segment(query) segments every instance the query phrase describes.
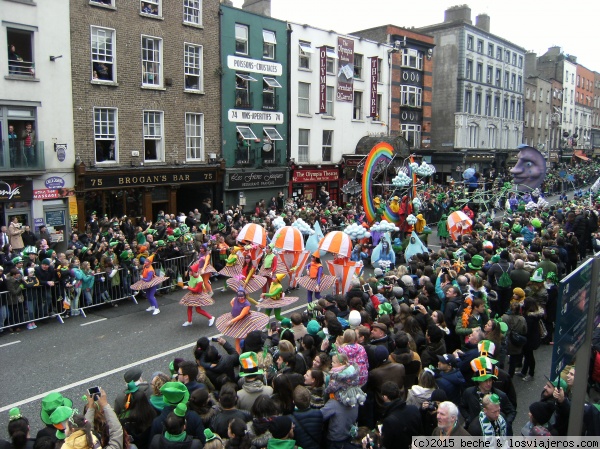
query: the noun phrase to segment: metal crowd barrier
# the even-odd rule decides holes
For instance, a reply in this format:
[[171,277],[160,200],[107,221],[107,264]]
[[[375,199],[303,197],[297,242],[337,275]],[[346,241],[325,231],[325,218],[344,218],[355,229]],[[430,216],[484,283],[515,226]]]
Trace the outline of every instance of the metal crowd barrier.
[[[67,288],[57,280],[53,287],[43,286],[24,288],[22,292],[23,301],[14,303],[6,290],[0,293],[0,330],[5,331],[12,327],[19,328],[24,328],[30,323],[50,318],[55,318],[62,323],[67,315],[85,317],[88,310],[104,305],[116,306],[122,300],[132,300],[137,304],[136,296],[138,292],[132,290],[130,286],[139,280],[142,268],[140,265],[139,269],[120,267],[112,277],[107,272],[94,273],[94,284],[89,290],[82,286]],[[156,272],[169,277],[157,290],[166,293],[175,290],[178,285],[185,285],[189,280],[189,266],[195,259],[196,255],[192,254],[170,259],[155,261],[153,265]]]

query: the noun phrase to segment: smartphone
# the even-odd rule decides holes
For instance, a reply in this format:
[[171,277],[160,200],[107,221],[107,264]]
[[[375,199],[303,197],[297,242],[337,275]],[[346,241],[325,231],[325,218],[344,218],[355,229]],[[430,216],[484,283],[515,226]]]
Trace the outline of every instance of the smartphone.
[[277,322],[275,321],[270,323],[270,327],[271,331],[276,331],[277,327]]
[[364,284],[362,287],[363,291],[366,293],[370,292],[369,291],[369,286],[368,284]]
[[95,400],[97,400],[101,394],[99,385],[94,387],[90,387],[88,390],[88,394]]
[[219,340],[219,338],[217,337],[213,337],[212,336],[211,341],[216,342],[220,341]]

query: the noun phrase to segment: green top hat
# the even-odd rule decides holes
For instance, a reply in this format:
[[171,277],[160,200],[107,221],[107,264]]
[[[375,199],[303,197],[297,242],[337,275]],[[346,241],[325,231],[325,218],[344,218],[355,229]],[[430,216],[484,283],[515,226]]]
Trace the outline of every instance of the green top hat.
[[388,315],[392,315],[393,313],[393,309],[390,303],[381,303],[378,308],[378,314],[381,315],[387,314]]
[[71,407],[63,406],[59,406],[50,416],[50,420],[52,425],[58,425],[66,421],[74,415],[74,411]]
[[164,240],[158,240],[156,243],[158,247],[161,247],[166,246],[166,242],[165,244]]
[[84,255],[89,249],[89,248],[84,246],[84,248],[83,246],[80,252],[81,255]]
[[189,392],[187,388],[183,383],[179,382],[167,382],[162,386],[160,390],[163,395],[163,400],[165,404],[171,406],[175,406],[181,403],[187,403],[189,399]]
[[12,259],[12,263],[16,265],[16,264],[24,262],[23,261],[23,259],[19,256],[16,257]]
[[187,405],[184,403],[179,403],[176,407],[174,411],[175,415],[182,418],[186,416],[187,410]]
[[50,417],[57,408],[61,406],[72,407],[73,404],[71,400],[62,396],[59,392],[55,392],[49,394],[42,399],[41,406],[41,419],[47,426],[52,424]]
[[119,257],[121,260],[122,261],[126,261],[131,259],[135,256],[133,256],[133,252],[130,250],[124,250],[119,256]]
[[540,283],[544,281],[543,273],[543,269],[541,268],[539,268],[534,271],[533,275],[530,279],[531,282],[535,282]]
[[170,236],[167,236],[167,241],[170,242],[175,242],[176,238],[172,235],[168,235]]
[[477,376],[472,377],[472,380],[476,382],[482,382],[487,380],[491,378],[497,379],[497,367],[493,363],[491,359],[487,357],[480,357],[473,359],[470,363],[472,369]]
[[136,392],[140,389],[139,388],[135,381],[131,380],[133,381],[128,382],[127,387],[127,388],[125,391],[126,394],[131,394]]
[[240,371],[239,376],[244,377],[254,375],[261,375],[265,372],[259,368],[257,354],[254,352],[246,352],[239,356],[240,367]]
[[172,235],[176,238],[179,238],[182,234],[181,229],[179,228],[175,228]]
[[478,255],[474,255],[471,260],[471,261],[468,265],[468,267],[474,270],[481,270],[483,266],[484,260],[483,256]]

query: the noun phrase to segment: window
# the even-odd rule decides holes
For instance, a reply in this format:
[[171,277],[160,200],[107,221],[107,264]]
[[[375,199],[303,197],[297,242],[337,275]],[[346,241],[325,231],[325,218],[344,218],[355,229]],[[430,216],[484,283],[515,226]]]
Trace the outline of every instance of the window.
[[464,112],[470,114],[472,105],[471,106],[472,98],[472,92],[470,91],[465,91],[464,106]]
[[494,99],[494,116],[496,117],[500,117],[500,97],[496,96]]
[[299,41],[299,68],[306,69],[310,69],[311,54],[315,52],[311,46],[310,42]]
[[334,87],[330,86],[326,86],[326,111],[324,115],[329,117],[333,117],[334,109],[333,111],[334,99]]
[[310,83],[299,82],[298,87],[298,113],[301,114],[306,114],[306,115],[310,114]]
[[474,114],[479,115],[481,115],[481,98],[482,100],[481,94],[480,92],[476,92],[475,95]]
[[525,112],[524,123],[524,127],[528,127],[529,119],[529,111],[527,111]]
[[541,111],[538,115],[538,122],[537,127],[540,128],[542,127],[542,113]]
[[531,116],[530,126],[533,128],[535,127],[535,120],[536,114],[537,113],[533,112],[532,111]]
[[517,90],[518,92],[522,92],[523,84],[523,79],[521,75],[519,75],[517,79]]
[[492,126],[491,126],[487,128],[488,136],[487,135],[488,144],[488,148],[495,148],[496,146],[496,128]]
[[96,162],[114,162],[118,160],[117,121],[117,109],[111,108],[94,108],[94,134],[95,156]]
[[362,54],[359,54],[355,53],[354,56],[354,79],[363,79],[363,62],[364,58]]
[[486,71],[486,81],[488,84],[492,84],[493,82],[493,67],[488,65]]
[[521,120],[521,103],[522,102],[518,101],[516,103],[516,118],[517,120]]
[[93,3],[94,4],[98,3],[96,4],[103,6],[110,6],[114,7],[115,6],[114,3],[115,0],[91,0]]
[[402,124],[401,127],[402,136],[408,141],[410,148],[416,149],[420,148],[421,138],[421,126],[413,124]]
[[115,30],[91,26],[91,39],[92,75],[92,79],[96,81],[105,81],[116,82],[116,75],[114,70],[115,64],[115,57],[114,40]]
[[203,126],[203,114],[199,113],[186,113],[185,118],[186,155],[186,160],[204,160]]
[[332,152],[332,146],[333,130],[323,130],[322,139],[322,162],[331,162]]
[[258,138],[257,137],[249,126],[236,126],[236,129],[240,135],[243,140],[255,140]]
[[530,99],[530,89],[529,86],[526,90],[526,99]]
[[401,105],[403,106],[422,107],[422,88],[414,87],[416,86],[401,85]]
[[549,127],[549,113],[546,112],[545,117],[545,129],[548,129]]
[[263,130],[264,134],[266,135],[269,140],[274,141],[278,140],[282,141],[284,139],[283,138],[279,133],[276,128],[272,127],[264,127]]
[[263,79],[263,109],[273,110],[277,110],[277,96],[275,90],[277,88],[282,88],[281,84],[274,78],[265,76]]
[[309,162],[309,145],[310,129],[299,129],[298,140],[298,163],[305,163]]
[[423,53],[415,49],[404,49],[402,52],[402,67],[408,67],[413,68],[419,70],[423,70]]
[[474,38],[472,35],[468,35],[467,38],[467,50],[473,50],[474,46]]
[[471,80],[473,76],[473,61],[471,60],[467,60],[466,62],[465,77],[466,79]]
[[142,36],[142,84],[145,86],[155,86],[162,87],[162,39],[146,36]]
[[523,57],[521,56],[519,56],[518,61],[518,67],[521,68],[523,67]]
[[513,52],[512,55],[512,65],[516,66],[517,64],[517,54]]
[[543,88],[540,88],[539,91],[539,97],[538,97],[540,102],[543,102]]
[[486,95],[485,103],[485,107],[484,114],[487,116],[491,116],[491,113],[492,99],[491,95]]
[[237,54],[241,54],[246,55],[248,54],[248,27],[245,25],[235,24],[235,50]]
[[484,41],[480,39],[478,39],[477,42],[477,52],[482,54],[483,52],[484,45]]
[[488,56],[491,58],[495,57],[494,56],[494,44],[490,43],[488,43]]
[[504,62],[508,64],[509,62],[510,64],[510,58],[511,52],[509,50],[505,50],[505,55]]
[[382,58],[378,58],[377,61],[377,82],[379,83],[383,83],[382,72],[383,62]]
[[532,101],[534,101],[535,103],[536,99],[536,89],[534,89],[536,88],[532,89]]
[[496,54],[496,59],[501,61],[502,59],[503,50],[502,47],[497,47]]
[[240,108],[247,109],[252,109],[252,103],[250,94],[249,89],[249,83],[258,81],[251,76],[247,74],[241,73],[236,73],[236,92],[235,105]]
[[509,104],[508,99],[504,99],[503,106],[503,118],[507,119],[508,117],[508,110]]
[[377,113],[375,118],[373,119],[377,121],[381,121],[383,120],[382,109],[382,94],[377,94],[376,102],[377,100],[376,109]]
[[144,111],[143,122],[144,154],[144,161],[160,161],[164,159],[163,154],[163,111]]
[[35,76],[35,66],[33,54],[34,45],[33,32],[14,28],[7,28],[8,54],[8,72],[9,76],[22,76],[31,78]]
[[162,16],[161,5],[161,0],[145,0],[140,2],[140,12],[144,14],[148,14],[156,16]]
[[510,72],[506,71],[504,73],[504,89],[508,89],[509,87],[509,73]]
[[363,92],[359,91],[354,91],[353,102],[353,120],[363,120],[362,113]]
[[183,0],[183,19],[184,23],[189,24],[198,25],[202,25],[202,19],[201,0]]
[[482,63],[478,63],[476,69],[476,81],[478,82],[482,82],[483,72],[483,65]]
[[263,58],[268,59],[275,59],[276,36],[274,31],[263,30]]
[[475,124],[470,124],[468,128],[468,142],[467,146],[471,148],[477,148],[478,146],[478,134],[479,126]]
[[184,44],[184,64],[185,86],[185,90],[202,91],[203,89],[203,47],[199,45],[189,44]]
[[511,90],[515,90],[516,86],[516,74],[512,73],[514,74],[511,74],[511,81],[510,88]]
[[335,75],[335,62],[338,58],[334,48],[330,47],[326,47],[326,70],[327,74],[331,75]]
[[513,100],[511,100],[510,105],[510,119],[514,120],[515,118],[515,101]]

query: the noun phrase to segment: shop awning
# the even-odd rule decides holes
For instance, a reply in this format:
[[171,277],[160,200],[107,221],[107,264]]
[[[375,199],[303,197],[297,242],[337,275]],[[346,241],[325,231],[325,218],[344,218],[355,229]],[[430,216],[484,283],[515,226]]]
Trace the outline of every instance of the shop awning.
[[582,152],[584,151],[578,150],[574,150],[574,156],[576,156],[582,159],[583,160],[587,161],[591,160]]

